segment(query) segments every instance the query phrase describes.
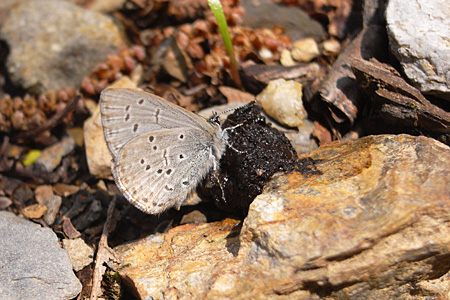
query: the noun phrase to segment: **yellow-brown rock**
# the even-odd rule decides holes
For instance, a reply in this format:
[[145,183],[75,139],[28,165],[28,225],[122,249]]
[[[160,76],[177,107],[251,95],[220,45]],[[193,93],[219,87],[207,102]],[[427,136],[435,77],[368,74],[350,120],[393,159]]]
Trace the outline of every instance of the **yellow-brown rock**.
[[174,228],[165,234],[156,234],[131,244],[119,246],[115,249],[121,256],[125,267],[119,271],[121,276],[138,291],[139,296],[143,299],[147,299],[151,296],[155,299],[175,299],[177,295],[182,295],[184,299],[199,299],[204,296],[205,290],[198,288],[208,282],[226,267],[229,262],[235,259],[239,246],[239,221],[230,219],[219,222],[202,224],[188,224]]
[[151,295],[155,299],[392,299],[426,299],[427,295],[448,299],[448,276],[450,268],[450,227],[448,222],[450,209],[450,148],[432,139],[423,137],[383,135],[366,137],[355,141],[335,142],[319,148],[307,156],[315,161],[314,167],[321,174],[303,174],[296,172],[275,177],[254,201],[240,231],[237,221],[229,220],[204,224],[188,224],[174,228],[165,234],[154,235],[135,243],[121,246],[116,249],[122,257],[124,267],[120,272],[136,289],[138,294],[144,299]]

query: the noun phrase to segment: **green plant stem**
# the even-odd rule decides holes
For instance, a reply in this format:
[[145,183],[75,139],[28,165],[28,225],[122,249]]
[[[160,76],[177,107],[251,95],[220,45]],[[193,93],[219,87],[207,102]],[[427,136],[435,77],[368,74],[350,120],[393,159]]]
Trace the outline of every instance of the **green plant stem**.
[[208,0],[208,3],[217,21],[218,27],[223,39],[224,45],[230,60],[231,76],[236,85],[241,89],[242,85],[238,71],[238,67],[232,43],[230,37],[227,24],[223,10],[220,0]]

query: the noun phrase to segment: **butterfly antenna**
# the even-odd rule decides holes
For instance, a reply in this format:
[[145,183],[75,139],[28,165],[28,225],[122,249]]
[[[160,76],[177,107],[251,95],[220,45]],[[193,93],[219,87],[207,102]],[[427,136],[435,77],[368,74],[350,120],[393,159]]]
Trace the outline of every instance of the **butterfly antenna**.
[[232,108],[221,112],[219,115],[226,114],[226,113],[240,109],[241,109],[252,106],[258,101],[256,99],[252,101],[236,108]]

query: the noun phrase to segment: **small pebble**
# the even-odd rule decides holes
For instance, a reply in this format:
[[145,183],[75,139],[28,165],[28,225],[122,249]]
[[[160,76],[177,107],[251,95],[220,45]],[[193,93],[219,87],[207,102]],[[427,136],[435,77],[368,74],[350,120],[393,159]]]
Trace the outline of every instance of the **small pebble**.
[[78,272],[86,266],[93,262],[94,250],[85,243],[83,239],[79,238],[75,239],[66,239],[62,240],[63,244],[63,247],[67,252],[72,263],[72,268],[73,266],[74,271]]
[[287,81],[283,79],[270,81],[267,86],[256,98],[261,103],[264,110],[268,115],[284,125],[291,127],[296,127],[302,124],[304,119],[307,115],[307,114],[303,106],[302,97],[302,85],[294,81]]
[[305,38],[307,39],[302,39],[294,42],[293,45],[294,48],[292,49],[291,54],[293,59],[298,62],[308,62],[312,60],[320,55],[320,52],[317,44],[315,40],[311,38]]
[[334,39],[330,39],[325,41],[324,41],[322,45],[325,52],[336,55],[339,54],[341,46],[340,45],[339,41],[338,41]]
[[75,142],[73,138],[69,136],[62,139],[60,142],[56,143],[49,147],[44,149],[41,154],[39,158],[37,159],[36,164],[42,165],[46,171],[50,172],[54,170],[60,163],[62,159],[62,157],[70,153],[75,147]]
[[24,216],[30,219],[38,219],[42,217],[47,210],[47,207],[44,205],[38,204],[35,204],[28,206],[23,209],[22,212]]
[[296,63],[292,58],[291,53],[289,50],[285,49],[284,48],[281,52],[280,61],[281,64],[286,67],[292,66],[296,65]]

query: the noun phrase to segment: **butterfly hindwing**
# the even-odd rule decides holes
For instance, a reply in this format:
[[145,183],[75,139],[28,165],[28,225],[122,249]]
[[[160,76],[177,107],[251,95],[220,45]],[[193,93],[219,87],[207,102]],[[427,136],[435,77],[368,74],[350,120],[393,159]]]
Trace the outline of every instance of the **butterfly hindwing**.
[[208,172],[215,163],[214,158],[211,153],[210,137],[201,138],[203,134],[201,130],[189,128],[178,129],[178,128],[151,132],[136,137],[124,145],[115,159],[114,176],[120,189],[130,202],[145,212],[153,214],[161,212],[172,206],[179,207],[195,186]]

